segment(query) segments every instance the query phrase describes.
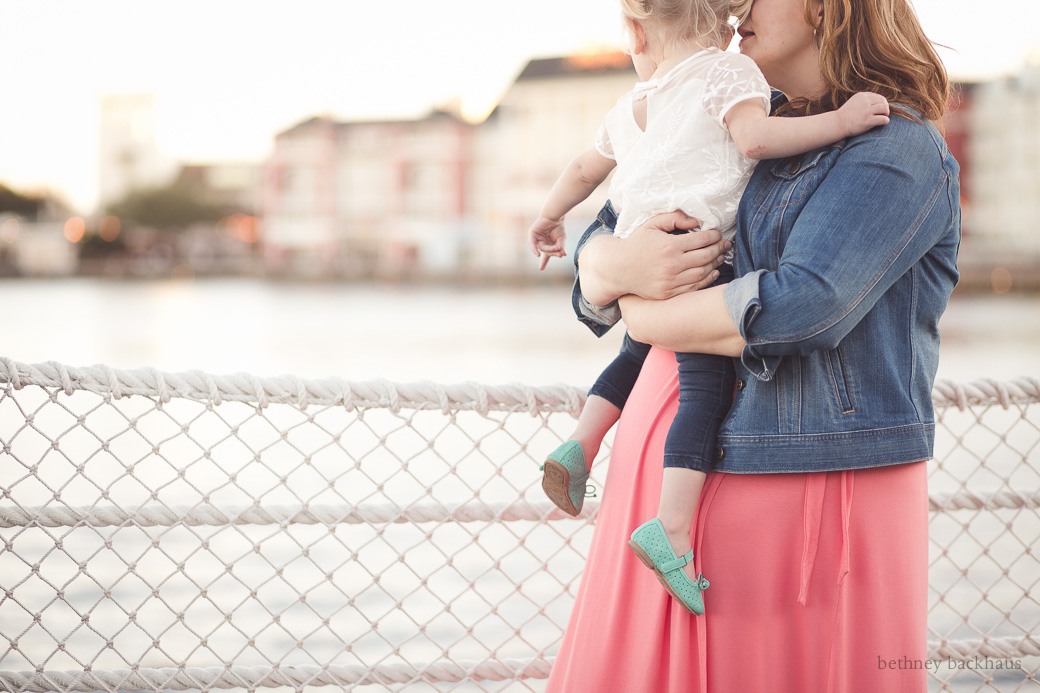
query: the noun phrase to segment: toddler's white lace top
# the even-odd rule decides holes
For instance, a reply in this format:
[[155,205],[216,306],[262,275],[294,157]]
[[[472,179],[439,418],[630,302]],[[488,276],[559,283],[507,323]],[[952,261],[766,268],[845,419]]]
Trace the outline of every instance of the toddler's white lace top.
[[[703,228],[718,228],[728,240],[734,237],[737,206],[756,162],[742,155],[730,135],[723,119],[732,106],[747,99],[761,99],[768,114],[771,90],[754,62],[746,56],[710,48],[688,58],[663,75],[644,82],[640,82],[609,111],[596,138],[595,147],[604,156],[618,161],[610,187],[610,198],[620,214],[614,235],[624,237],[653,215],[679,209],[701,221]],[[640,129],[633,115],[633,102],[647,98],[647,122],[645,131]]]

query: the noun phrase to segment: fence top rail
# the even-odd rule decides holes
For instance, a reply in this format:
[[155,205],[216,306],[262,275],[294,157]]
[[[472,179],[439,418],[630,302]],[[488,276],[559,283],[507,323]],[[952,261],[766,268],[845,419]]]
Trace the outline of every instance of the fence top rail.
[[[263,377],[246,373],[215,375],[196,370],[173,373],[150,368],[119,370],[106,365],[75,367],[56,362],[26,364],[0,356],[0,384],[9,384],[17,390],[29,385],[62,389],[68,396],[77,391],[85,391],[116,399],[136,395],[157,398],[164,403],[176,398],[217,405],[227,401],[240,402],[265,407],[271,404],[290,404],[300,408],[315,405],[343,406],[348,409],[388,409],[397,413],[400,409],[490,412],[566,412],[578,415],[585,399],[584,390],[567,385],[534,386],[516,383],[489,385],[473,382],[442,384],[427,381],[395,383],[384,380],[351,381],[341,378],[304,379],[293,375]],[[940,408],[998,405],[1004,408],[1040,402],[1040,379],[1023,376],[1011,380],[979,379],[966,383],[938,380],[933,390],[933,403]]]
[[291,375],[263,377],[247,373],[216,375],[196,370],[176,373],[164,372],[151,368],[119,370],[106,365],[75,367],[55,362],[27,364],[0,357],[0,384],[10,384],[17,390],[29,385],[62,389],[68,396],[77,391],[85,391],[116,399],[134,395],[154,397],[165,403],[176,398],[216,405],[231,401],[266,407],[271,404],[288,404],[303,408],[314,405],[342,406],[348,409],[387,409],[396,412],[402,409],[487,412],[492,411],[521,412],[566,412],[578,415],[585,399],[585,392],[575,387],[566,385],[534,386],[516,383],[493,385],[472,382],[441,384],[428,381],[395,383],[384,380],[352,381],[337,377],[306,379]]

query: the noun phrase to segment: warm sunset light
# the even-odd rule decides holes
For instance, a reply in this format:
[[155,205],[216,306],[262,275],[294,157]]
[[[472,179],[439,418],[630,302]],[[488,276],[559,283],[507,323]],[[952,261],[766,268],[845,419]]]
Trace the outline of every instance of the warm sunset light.
[[574,70],[590,70],[623,69],[631,67],[631,58],[622,51],[591,51],[567,57],[565,61],[567,68]]
[[71,217],[65,222],[64,229],[64,235],[67,240],[72,243],[78,243],[83,239],[85,232],[85,223],[82,217]]

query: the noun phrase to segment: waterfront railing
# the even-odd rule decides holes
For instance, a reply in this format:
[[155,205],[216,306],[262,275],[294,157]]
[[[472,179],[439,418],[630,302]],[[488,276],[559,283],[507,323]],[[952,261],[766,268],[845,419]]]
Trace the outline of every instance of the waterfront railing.
[[[566,516],[545,499],[539,486],[540,455],[559,444],[583,404],[584,393],[569,386],[356,382],[334,379],[269,378],[20,363],[0,358],[0,688],[9,691],[72,691],[350,688],[370,684],[393,690],[541,690],[553,663],[580,579],[609,459],[609,443],[593,467],[584,510],[577,519]],[[937,415],[936,459],[930,465],[929,677],[938,691],[1029,690],[1040,681],[1040,380],[1022,378],[1009,381],[939,382],[933,394]]]

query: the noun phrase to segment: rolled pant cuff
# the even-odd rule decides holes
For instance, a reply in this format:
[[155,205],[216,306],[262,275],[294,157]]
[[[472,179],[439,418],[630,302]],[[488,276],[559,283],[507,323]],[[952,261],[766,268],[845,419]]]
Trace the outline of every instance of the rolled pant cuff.
[[611,385],[600,382],[598,382],[589,390],[588,395],[596,395],[606,400],[619,409],[623,410],[627,401],[629,393],[625,393]]
[[711,468],[711,461],[698,457],[671,455],[665,455],[663,464],[664,468],[683,468],[702,472],[706,474],[710,472]]

